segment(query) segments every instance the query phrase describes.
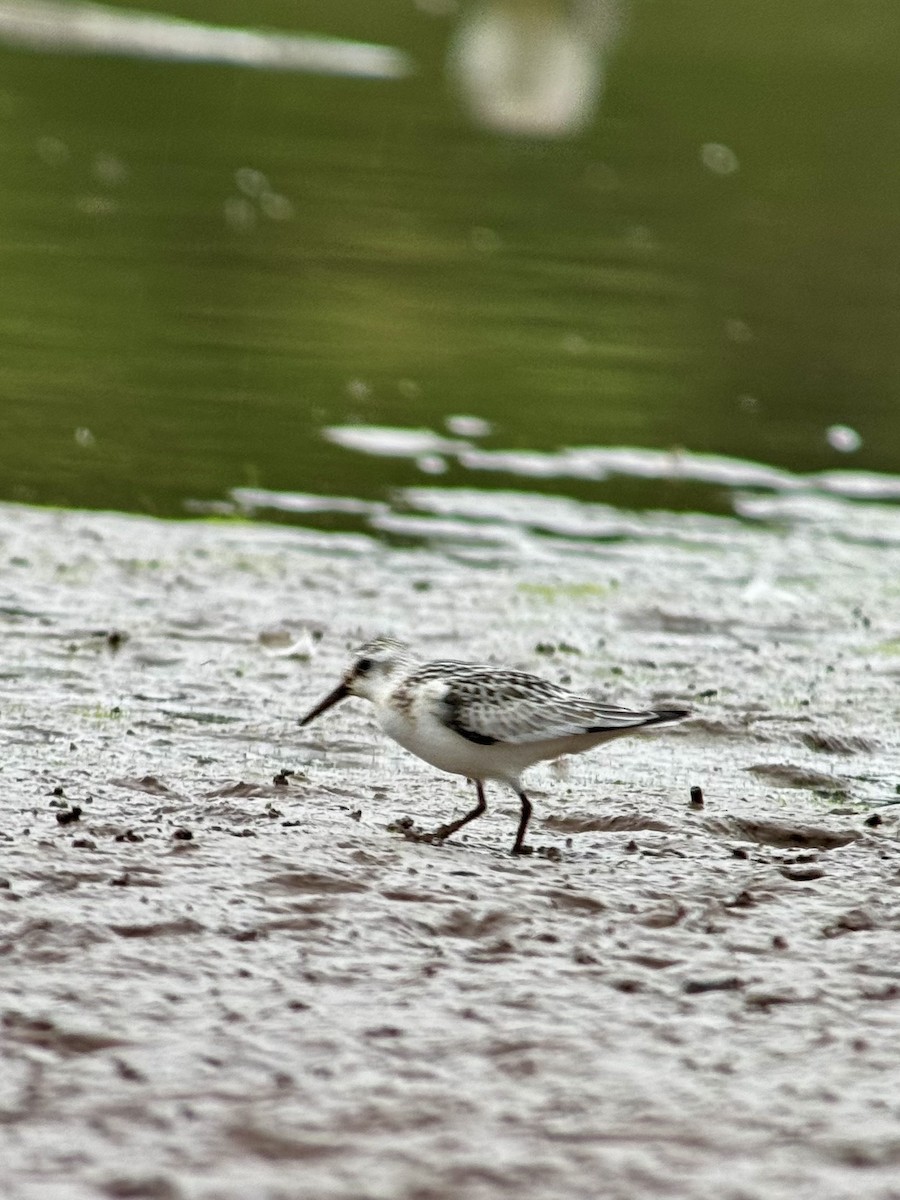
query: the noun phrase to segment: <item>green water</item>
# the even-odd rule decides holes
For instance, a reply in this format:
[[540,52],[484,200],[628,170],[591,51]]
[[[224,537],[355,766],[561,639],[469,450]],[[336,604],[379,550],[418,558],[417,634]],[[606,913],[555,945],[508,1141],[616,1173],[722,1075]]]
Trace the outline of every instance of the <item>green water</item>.
[[[561,445],[682,446],[807,470],[837,467],[900,471],[897,394],[900,377],[900,108],[895,101],[900,19],[894,0],[791,5],[775,0],[635,4],[612,62],[601,110],[586,134],[556,141],[504,138],[473,127],[446,86],[443,62],[455,18],[430,16],[404,0],[282,4],[270,0],[253,6],[254,24],[373,40],[409,51],[420,68],[408,81],[386,82],[0,49],[0,499],[180,514],[186,499],[219,499],[240,485],[372,497],[423,478],[414,463],[353,454],[321,439],[323,426],[354,422],[442,429],[447,414],[473,413],[493,423],[486,446],[551,450]],[[629,480],[566,488],[626,504],[717,507],[716,497]],[[248,22],[246,6],[197,0],[179,5],[178,15],[221,24]],[[262,171],[279,200],[269,215],[237,185],[236,171]],[[824,430],[835,422],[851,425],[864,441],[852,456],[829,448]],[[700,160],[706,142],[728,146],[740,169],[719,175]],[[453,465],[441,483],[464,482],[464,469]]]

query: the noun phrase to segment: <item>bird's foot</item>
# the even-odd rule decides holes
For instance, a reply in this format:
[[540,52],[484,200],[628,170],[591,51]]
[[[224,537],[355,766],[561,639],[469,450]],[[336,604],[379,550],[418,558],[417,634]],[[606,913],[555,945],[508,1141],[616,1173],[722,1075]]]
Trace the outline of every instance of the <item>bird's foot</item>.
[[534,846],[523,844],[519,845],[517,844],[512,848],[511,853],[513,855],[520,855],[525,856],[534,854]]

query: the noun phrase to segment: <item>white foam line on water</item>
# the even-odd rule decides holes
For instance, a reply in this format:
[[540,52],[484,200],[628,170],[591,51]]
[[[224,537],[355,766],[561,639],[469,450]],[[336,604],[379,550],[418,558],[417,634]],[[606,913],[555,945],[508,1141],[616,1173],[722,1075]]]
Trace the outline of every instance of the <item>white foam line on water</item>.
[[396,513],[385,513],[374,516],[370,522],[371,526],[381,532],[417,538],[456,540],[475,543],[522,546],[523,534],[517,525],[500,522],[474,521],[463,518],[457,519],[427,515]]
[[402,51],[391,47],[311,35],[296,35],[258,30],[222,27],[156,14],[120,10],[92,3],[65,4],[44,0],[0,0],[0,41],[41,52],[105,54],[172,61],[234,64],[245,67],[395,80],[410,75],[414,69],[411,58]]
[[680,449],[668,450],[634,447],[565,447],[557,451],[483,449],[461,439],[449,439],[427,428],[411,429],[378,426],[348,425],[327,427],[323,432],[325,439],[346,449],[377,456],[415,459],[434,454],[450,457],[467,470],[505,473],[524,479],[573,479],[602,481],[614,476],[702,483],[731,489],[748,488],[788,494],[821,493],[856,501],[900,500],[900,476],[864,471],[831,471],[803,474],[753,461]]
[[[403,429],[375,426],[334,426],[323,431],[326,439],[346,448],[376,456],[422,460],[425,455],[443,454],[465,466],[506,471],[520,479],[569,477],[599,481],[614,475],[690,481],[728,488],[734,514],[746,520],[829,527],[851,539],[896,543],[900,536],[896,507],[890,501],[900,499],[900,478],[871,472],[838,471],[801,475],[749,461],[720,456],[624,447],[592,447],[564,449],[559,452],[476,451],[468,441],[447,438],[428,429]],[[616,540],[664,537],[708,541],[731,536],[731,518],[697,514],[672,522],[672,515],[661,510],[638,514],[600,503],[509,489],[411,487],[395,489],[388,501],[242,487],[231,490],[228,502],[187,501],[186,508],[195,513],[219,514],[279,512],[299,516],[332,513],[363,517],[369,528],[382,534],[475,544],[535,547],[535,535],[549,535],[556,539]]]
[[[733,536],[734,524],[732,518],[705,514],[673,514],[660,509],[637,513],[607,505],[559,495],[546,495],[520,491],[461,488],[404,488],[395,493],[396,499],[409,510],[493,530],[504,525],[520,530],[519,537],[531,547],[540,546],[544,535],[551,535],[557,552],[566,544],[576,553],[586,553],[588,546],[620,541],[665,540],[683,543],[726,543]],[[380,518],[378,528],[386,528]]]
[[417,458],[424,455],[441,454],[460,456],[471,448],[471,442],[454,438],[447,438],[426,428],[415,429],[362,425],[328,426],[323,431],[323,438],[341,447],[376,456],[408,458]]
[[863,471],[833,471],[819,473],[807,477],[809,483],[822,490],[849,499],[876,500],[900,500],[900,476]]
[[556,452],[467,451],[459,457],[460,465],[476,470],[508,470],[534,476],[603,480],[613,475],[650,479],[683,480],[728,486],[762,487],[778,490],[793,490],[803,486],[802,478],[790,472],[751,461],[681,450],[659,450],[628,447],[569,447]]
[[302,514],[325,513],[339,513],[373,515],[386,511],[389,506],[384,502],[367,501],[351,497],[331,496],[305,493],[283,492],[257,488],[234,488],[229,494],[235,505],[244,512],[253,512],[261,509]]
[[785,523],[793,527],[801,526],[828,528],[850,540],[900,544],[900,522],[895,506],[874,501],[849,500],[840,496],[807,491],[790,495],[735,492],[732,501],[735,513],[746,520]]

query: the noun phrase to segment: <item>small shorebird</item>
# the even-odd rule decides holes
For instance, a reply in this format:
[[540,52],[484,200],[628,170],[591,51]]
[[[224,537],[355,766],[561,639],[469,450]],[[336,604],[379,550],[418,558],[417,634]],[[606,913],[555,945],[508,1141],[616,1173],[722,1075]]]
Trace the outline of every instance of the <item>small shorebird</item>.
[[520,783],[523,771],[535,763],[585,751],[613,738],[678,721],[690,714],[682,709],[632,710],[599,702],[525,672],[457,661],[419,662],[405,644],[389,637],[379,637],[359,647],[338,686],[299,721],[302,727],[346,697],[357,696],[372,701],[381,730],[406,749],[442,771],[464,776],[475,782],[478,803],[470,812],[436,830],[433,838],[443,840],[485,812],[484,781],[503,781],[515,791],[521,803],[521,814],[512,854],[529,853],[523,841],[533,808]]

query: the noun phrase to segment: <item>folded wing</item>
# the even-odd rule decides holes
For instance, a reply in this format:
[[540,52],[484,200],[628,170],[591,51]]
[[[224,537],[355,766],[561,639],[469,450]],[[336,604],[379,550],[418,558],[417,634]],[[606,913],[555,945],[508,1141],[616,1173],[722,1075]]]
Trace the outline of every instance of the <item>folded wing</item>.
[[469,667],[466,673],[449,678],[443,700],[445,721],[458,733],[472,742],[488,745],[499,742],[522,744],[598,732],[617,732],[676,721],[689,714],[680,709],[634,710],[607,704],[585,697],[526,673]]

